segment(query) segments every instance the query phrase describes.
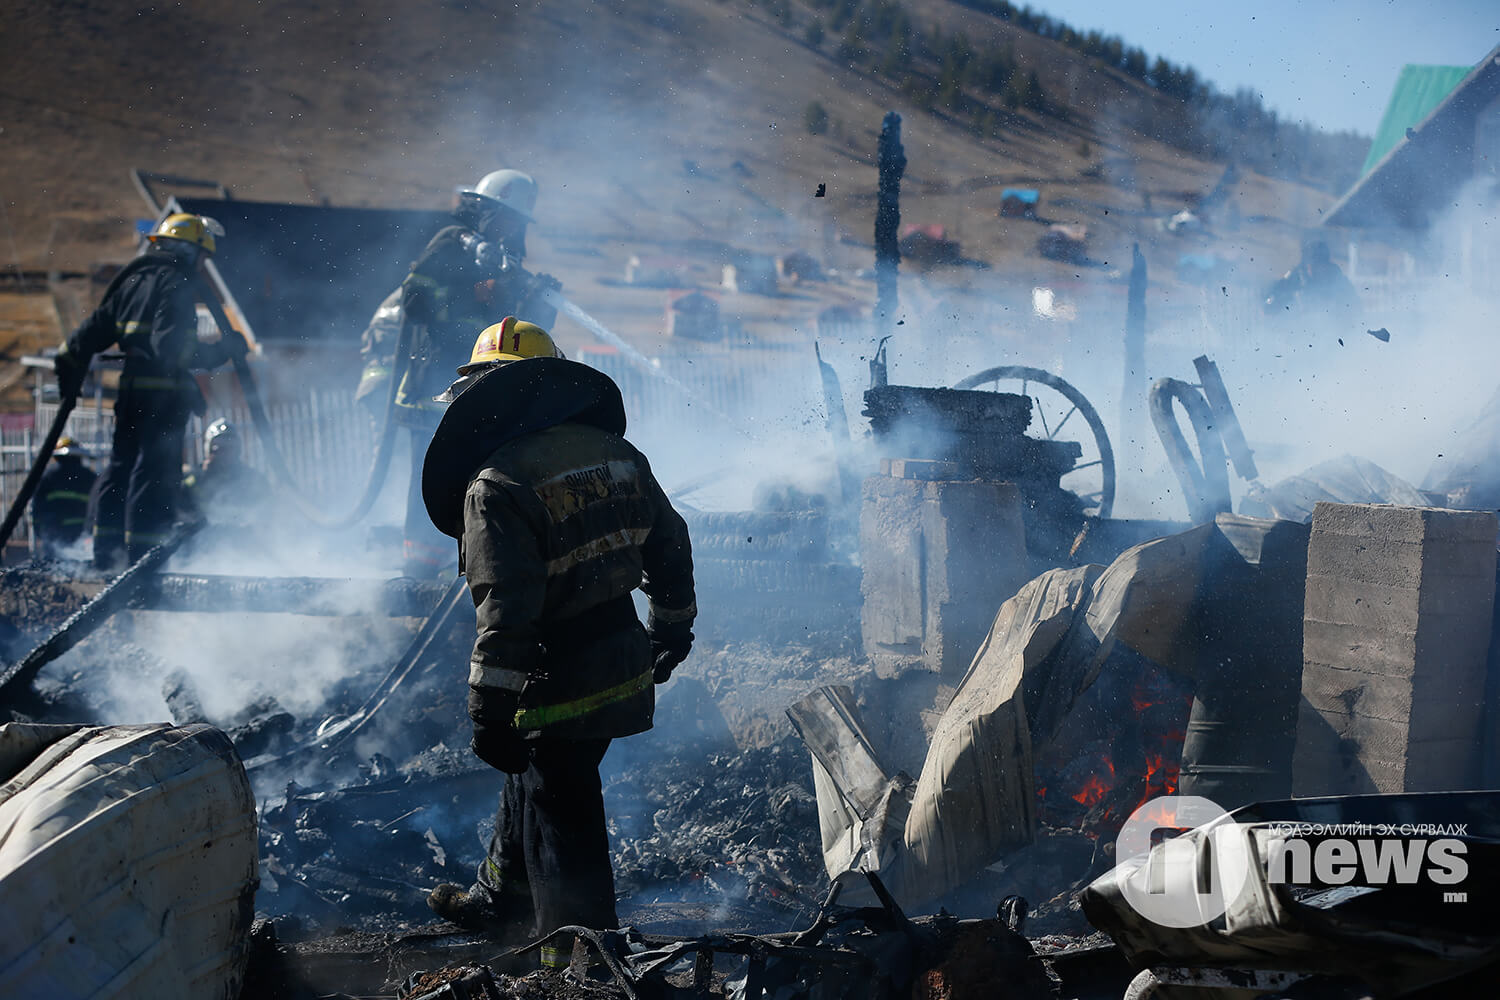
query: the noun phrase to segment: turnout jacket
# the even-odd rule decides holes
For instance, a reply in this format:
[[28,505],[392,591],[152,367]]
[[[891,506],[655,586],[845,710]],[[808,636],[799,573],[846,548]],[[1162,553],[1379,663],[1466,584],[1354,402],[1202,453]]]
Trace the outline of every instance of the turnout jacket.
[[[562,359],[527,359],[488,372],[451,404],[428,452],[423,481],[429,512],[449,518],[448,533],[459,536],[461,562],[476,606],[477,634],[470,662],[471,714],[480,725],[513,725],[524,733],[583,739],[622,737],[651,728],[654,707],[651,648],[629,595],[638,586],[649,599],[652,622],[691,622],[697,613],[688,529],[655,480],[645,456],[623,439],[624,417],[616,386],[602,373]],[[503,437],[477,464],[458,457],[464,448],[493,442]],[[487,418],[474,434],[454,433],[476,411]],[[465,479],[460,498],[453,497],[458,474]],[[436,467],[452,462],[473,472]]]
[[212,369],[230,358],[223,342],[205,343],[199,340],[191,273],[168,253],[151,248],[127,263],[109,286],[99,305],[68,339],[64,351],[83,361],[117,343],[126,356],[121,391],[171,391],[180,393],[199,406],[202,399],[188,373],[194,369]]
[[86,524],[90,493],[97,478],[94,472],[85,467],[77,455],[54,458],[40,480],[32,505],[32,514],[35,532],[39,540],[46,544],[64,545],[77,540],[83,533]]

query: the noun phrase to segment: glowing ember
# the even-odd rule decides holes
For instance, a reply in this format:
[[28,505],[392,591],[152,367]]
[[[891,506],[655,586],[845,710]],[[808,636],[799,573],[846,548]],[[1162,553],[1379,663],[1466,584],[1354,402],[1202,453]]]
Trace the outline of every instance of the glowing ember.
[[1098,773],[1089,775],[1079,790],[1070,796],[1073,800],[1086,807],[1091,807],[1100,802],[1113,787],[1115,774],[1113,764],[1107,758],[1102,761],[1109,780],[1105,781],[1105,776]]

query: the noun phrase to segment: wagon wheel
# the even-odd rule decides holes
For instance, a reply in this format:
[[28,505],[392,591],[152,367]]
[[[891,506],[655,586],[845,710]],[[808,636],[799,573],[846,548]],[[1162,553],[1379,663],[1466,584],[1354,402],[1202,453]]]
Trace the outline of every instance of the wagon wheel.
[[[1114,455],[1104,426],[1094,408],[1078,390],[1061,378],[1041,369],[1024,366],[1001,366],[984,370],[955,384],[955,389],[976,389],[993,385],[992,391],[1001,391],[999,383],[1006,381],[1021,383],[1019,394],[1030,396],[1043,436],[1048,440],[1079,440],[1084,449],[1080,462],[1062,476],[1062,485],[1076,494],[1084,501],[1086,512],[1099,518],[1109,518],[1115,495],[1116,473]],[[1061,434],[1075,415],[1080,416],[1092,434],[1092,449],[1086,435]],[[1051,390],[1045,399],[1032,391],[1033,386],[1044,386]]]

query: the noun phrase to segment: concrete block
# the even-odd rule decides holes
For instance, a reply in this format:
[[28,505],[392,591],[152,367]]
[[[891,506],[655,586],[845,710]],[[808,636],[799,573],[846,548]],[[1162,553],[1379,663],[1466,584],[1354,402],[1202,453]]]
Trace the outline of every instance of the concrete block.
[[1357,716],[1406,724],[1413,711],[1412,684],[1410,677],[1388,676],[1329,666],[1314,672],[1303,684],[1302,691],[1307,704],[1320,712],[1338,719],[1348,716]]
[[922,459],[900,459],[882,458],[880,462],[880,475],[901,479],[928,481],[958,480],[960,468],[956,462]]
[[[1001,604],[1029,579],[1020,493],[1013,484],[976,480],[902,479],[891,475],[870,477],[864,483],[860,538],[863,576],[862,634],[866,651],[880,676],[893,676],[914,666],[945,674],[961,675],[968,667]],[[889,470],[925,474],[938,464],[891,460]]]
[[1295,795],[1465,789],[1478,782],[1487,658],[1495,596],[1495,514],[1377,505],[1318,503],[1315,509],[1308,551],[1308,580],[1304,613],[1302,694],[1294,759]]
[[1493,512],[1452,510],[1437,508],[1371,504],[1348,504],[1320,501],[1315,506],[1312,524],[1314,532],[1397,541],[1429,543],[1435,541],[1494,542],[1496,534],[1496,517]]
[[862,556],[862,630],[865,648],[873,655],[880,650],[919,658],[926,618],[923,602],[923,564],[921,522],[922,484],[879,475],[864,480],[860,527],[860,544]]

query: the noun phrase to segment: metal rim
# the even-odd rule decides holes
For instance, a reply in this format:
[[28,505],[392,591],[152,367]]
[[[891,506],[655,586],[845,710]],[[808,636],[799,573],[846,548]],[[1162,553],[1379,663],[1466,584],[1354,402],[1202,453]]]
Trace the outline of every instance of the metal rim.
[[1101,488],[1097,493],[1079,494],[1091,509],[1097,507],[1094,517],[1105,518],[1110,516],[1115,496],[1116,472],[1114,455],[1106,430],[1096,411],[1083,394],[1065,380],[1042,369],[1026,366],[1000,366],[981,371],[956,383],[954,389],[975,389],[987,383],[1005,380],[1018,380],[1022,382],[1022,395],[1026,394],[1027,384],[1034,382],[1047,386],[1065,398],[1073,406],[1053,428],[1044,421],[1043,429],[1047,440],[1055,440],[1058,433],[1075,412],[1081,415],[1093,434],[1099,454],[1099,459],[1075,467],[1064,475],[1097,465],[1101,467]]

